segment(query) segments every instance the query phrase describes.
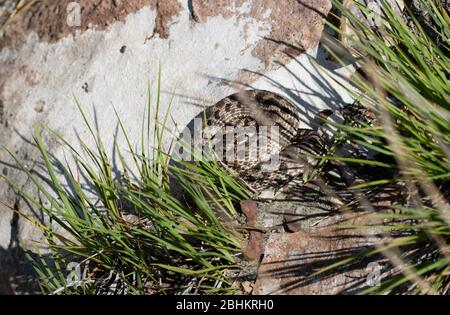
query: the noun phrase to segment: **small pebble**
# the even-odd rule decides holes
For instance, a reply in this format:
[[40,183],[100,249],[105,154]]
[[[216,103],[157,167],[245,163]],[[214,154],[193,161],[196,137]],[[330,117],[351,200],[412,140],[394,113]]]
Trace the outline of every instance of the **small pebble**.
[[242,285],[244,292],[249,294],[252,293],[253,289],[254,288],[253,283],[252,283],[248,281],[244,282],[243,281]]

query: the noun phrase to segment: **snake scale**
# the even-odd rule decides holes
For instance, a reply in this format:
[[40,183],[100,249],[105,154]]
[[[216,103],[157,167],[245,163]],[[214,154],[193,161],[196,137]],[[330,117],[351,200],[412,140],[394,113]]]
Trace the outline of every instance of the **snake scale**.
[[[300,115],[297,107],[284,97],[275,93],[263,90],[252,90],[241,92],[228,96],[205,110],[204,115],[209,130],[206,141],[220,140],[225,144],[228,138],[228,144],[223,146],[222,162],[233,170],[256,191],[275,190],[285,186],[294,179],[300,177],[308,170],[316,165],[317,160],[314,156],[321,155],[326,151],[326,143],[316,130],[299,128],[300,122]],[[260,150],[262,145],[259,136],[262,132],[264,126],[266,131],[266,151]],[[238,130],[246,127],[248,129],[244,136],[238,136],[235,131],[231,135],[229,130]],[[275,168],[268,167],[273,163],[274,157],[277,162]],[[252,143],[257,146],[250,147]]]

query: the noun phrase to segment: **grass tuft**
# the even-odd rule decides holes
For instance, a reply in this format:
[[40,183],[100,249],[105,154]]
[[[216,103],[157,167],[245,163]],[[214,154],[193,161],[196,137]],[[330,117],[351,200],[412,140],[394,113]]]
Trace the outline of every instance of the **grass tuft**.
[[[241,248],[241,237],[230,224],[218,217],[225,214],[233,219],[236,215],[235,202],[249,197],[248,189],[214,161],[182,162],[174,163],[170,154],[165,148],[166,130],[170,107],[161,116],[160,75],[154,104],[149,86],[149,97],[142,123],[142,130],[139,148],[135,149],[118,114],[118,125],[126,144],[125,148],[115,141],[115,151],[120,163],[119,171],[113,171],[113,156],[108,155],[101,136],[90,120],[80,103],[74,99],[94,144],[92,148],[79,138],[81,151],[55,131],[49,128],[35,131],[34,140],[39,149],[48,179],[45,184],[15,156],[11,154],[20,169],[25,172],[39,192],[39,199],[23,190],[13,181],[6,178],[21,196],[49,217],[48,224],[40,224],[23,215],[37,224],[44,234],[50,255],[29,255],[45,294],[190,294],[231,293],[235,290],[232,277],[239,271],[238,258]],[[54,158],[48,151],[43,140],[43,132],[56,139],[75,163],[73,167]],[[175,182],[183,189],[183,198],[174,196],[171,188]],[[89,193],[80,178],[90,185]],[[172,136],[170,149],[176,138]],[[132,158],[125,160],[125,152]]]

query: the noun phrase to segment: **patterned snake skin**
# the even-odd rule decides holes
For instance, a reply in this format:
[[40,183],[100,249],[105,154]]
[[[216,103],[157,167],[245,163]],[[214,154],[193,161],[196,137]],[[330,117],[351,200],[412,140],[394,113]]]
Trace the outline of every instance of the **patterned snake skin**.
[[[205,110],[206,123],[208,127],[208,136],[204,139],[210,143],[215,141],[226,143],[227,138],[231,145],[223,145],[223,162],[232,169],[253,188],[257,191],[278,189],[286,185],[295,178],[301,178],[306,171],[316,165],[317,159],[312,156],[321,155],[325,152],[325,142],[319,134],[314,130],[298,128],[300,121],[299,113],[297,107],[283,97],[272,92],[261,90],[252,90],[238,93],[227,97]],[[247,127],[248,129],[244,136],[237,136],[235,131],[231,132],[230,129],[237,130],[229,127]],[[267,142],[259,140],[263,129],[267,129]],[[277,156],[278,162],[274,168],[272,163]],[[258,144],[250,148],[250,143]],[[263,145],[267,150],[260,150]]]

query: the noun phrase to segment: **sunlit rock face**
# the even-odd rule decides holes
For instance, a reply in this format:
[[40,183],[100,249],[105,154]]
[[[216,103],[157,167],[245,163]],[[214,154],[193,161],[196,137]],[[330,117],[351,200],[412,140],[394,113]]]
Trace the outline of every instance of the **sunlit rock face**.
[[[323,109],[340,105],[351,98],[313,62],[324,26],[323,19],[331,8],[330,0],[283,0],[257,1],[235,0],[208,1],[204,0],[120,0],[99,0],[59,1],[43,0],[27,9],[8,26],[0,42],[0,143],[31,168],[39,169],[36,149],[30,143],[34,127],[46,124],[76,145],[76,135],[87,136],[87,130],[73,102],[73,94],[96,120],[108,149],[112,151],[117,121],[112,108],[113,103],[132,139],[138,139],[143,110],[146,102],[148,80],[152,90],[156,92],[158,68],[162,68],[161,107],[166,110],[172,97],[171,115],[175,123],[181,128],[206,107],[241,89],[260,88],[275,91],[288,97],[298,106],[302,114],[302,124],[307,126],[316,113]],[[18,247],[20,240],[27,245],[41,238],[37,228],[15,216],[9,207],[32,213],[4,182],[0,180],[0,199],[6,206],[0,206],[0,278],[17,284],[0,286],[3,292],[21,291],[29,289],[24,279],[26,267],[16,268],[24,257]],[[0,150],[0,172],[15,180],[22,188],[31,189],[30,183],[13,165],[12,159],[5,150]],[[63,157],[59,144],[46,136],[44,142],[56,157]]]

